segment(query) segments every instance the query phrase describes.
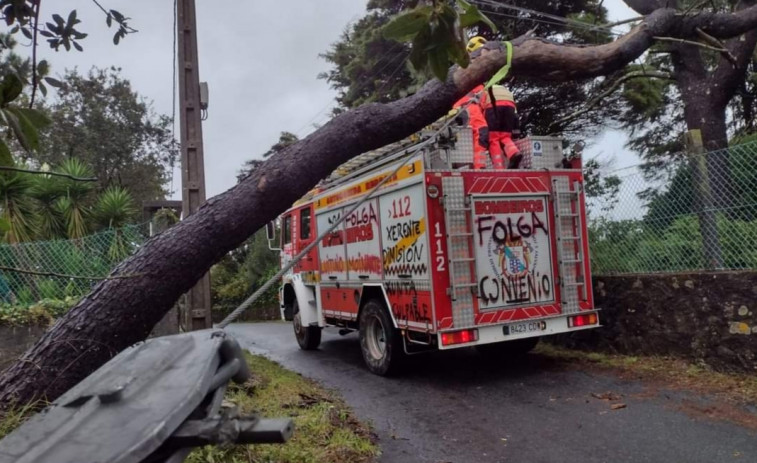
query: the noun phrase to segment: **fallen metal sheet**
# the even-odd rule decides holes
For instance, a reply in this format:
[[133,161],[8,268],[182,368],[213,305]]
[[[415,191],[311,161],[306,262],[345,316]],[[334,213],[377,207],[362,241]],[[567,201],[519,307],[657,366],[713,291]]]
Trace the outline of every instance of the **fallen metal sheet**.
[[[203,402],[213,386],[217,387],[221,374],[218,370],[229,364],[231,357],[242,357],[237,343],[222,330],[204,330],[188,333],[151,339],[125,350],[58,399],[52,405],[29,420],[0,442],[0,463],[97,463],[101,462],[128,463],[140,462],[162,445]],[[243,380],[250,375],[243,358],[239,372],[230,372],[235,380]]]

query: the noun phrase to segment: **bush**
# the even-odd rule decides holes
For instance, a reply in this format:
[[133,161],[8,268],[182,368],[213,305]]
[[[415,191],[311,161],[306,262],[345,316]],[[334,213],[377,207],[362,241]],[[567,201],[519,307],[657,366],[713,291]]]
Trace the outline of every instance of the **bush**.
[[67,297],[63,300],[57,299],[45,299],[32,304],[0,304],[0,325],[15,326],[20,326],[37,325],[46,326],[50,325],[59,317],[63,315],[78,302],[78,298]]

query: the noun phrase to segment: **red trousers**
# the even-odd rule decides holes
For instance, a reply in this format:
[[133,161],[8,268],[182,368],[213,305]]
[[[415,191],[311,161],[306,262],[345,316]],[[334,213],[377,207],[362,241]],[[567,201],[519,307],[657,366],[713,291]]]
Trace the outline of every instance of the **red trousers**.
[[512,139],[512,134],[509,132],[489,131],[489,151],[492,157],[493,163],[495,162],[495,158],[499,158],[499,163],[501,167],[494,167],[504,169],[504,165],[502,159],[503,153],[509,161],[514,155],[519,153],[519,150]]

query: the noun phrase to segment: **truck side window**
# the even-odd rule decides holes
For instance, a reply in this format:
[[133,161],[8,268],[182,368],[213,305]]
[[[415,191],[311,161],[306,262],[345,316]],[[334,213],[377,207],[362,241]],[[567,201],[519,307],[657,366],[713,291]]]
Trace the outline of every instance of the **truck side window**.
[[292,239],[291,234],[291,221],[292,217],[290,213],[290,215],[285,216],[283,225],[282,236],[283,244],[287,244],[291,242]]
[[309,239],[311,232],[311,207],[306,208],[301,210],[300,215],[300,239],[305,240]]

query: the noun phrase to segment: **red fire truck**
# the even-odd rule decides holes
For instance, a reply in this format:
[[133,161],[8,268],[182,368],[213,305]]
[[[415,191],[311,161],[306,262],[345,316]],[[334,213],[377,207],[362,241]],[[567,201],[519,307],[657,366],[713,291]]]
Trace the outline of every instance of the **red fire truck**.
[[486,355],[505,356],[529,351],[542,336],[597,327],[599,323],[592,297],[582,172],[579,158],[564,158],[561,140],[545,136],[518,140],[525,157],[519,170],[470,170],[474,151],[469,128],[450,128],[415,146],[391,147],[362,155],[347,163],[280,217],[280,251],[283,266],[333,224],[339,223],[284,276],[280,294],[282,317],[293,322],[296,339],[303,350],[317,349],[323,327],[338,327],[341,335],[358,330],[362,353],[369,371],[381,375],[391,373],[407,354],[431,350],[475,346]]

